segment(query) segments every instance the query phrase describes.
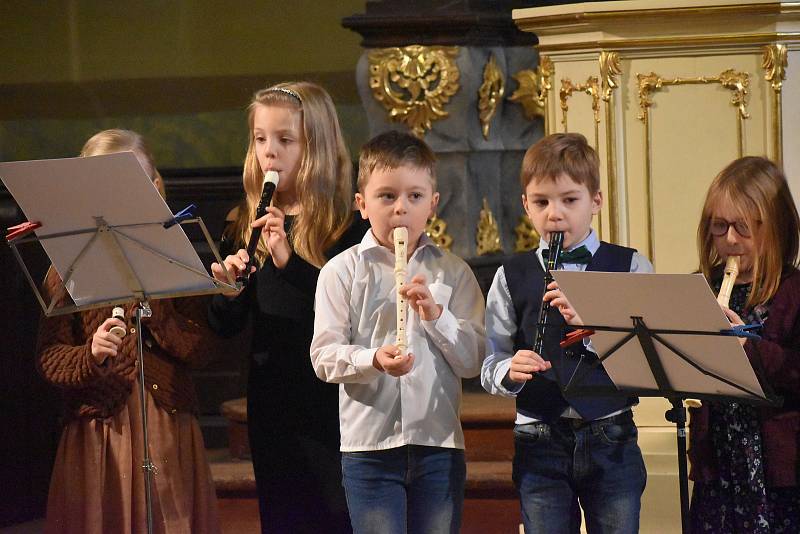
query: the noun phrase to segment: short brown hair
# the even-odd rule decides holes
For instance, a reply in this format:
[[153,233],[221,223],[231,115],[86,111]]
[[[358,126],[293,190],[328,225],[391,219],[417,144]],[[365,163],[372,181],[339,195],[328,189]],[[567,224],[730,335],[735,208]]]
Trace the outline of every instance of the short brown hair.
[[430,174],[432,189],[436,192],[436,178],[435,171],[436,157],[434,153],[424,141],[412,135],[397,131],[388,131],[375,136],[363,146],[359,156],[358,189],[362,194],[371,174],[377,170],[394,169],[406,165],[425,170]]
[[596,152],[589,144],[583,135],[576,133],[558,133],[546,136],[530,147],[525,154],[522,165],[520,177],[520,182],[523,192],[532,180],[546,180],[555,181],[560,175],[567,175],[576,183],[585,185],[592,196],[600,190],[599,169],[599,159]]
[[703,208],[697,236],[700,259],[700,270],[711,281],[714,271],[722,264],[722,259],[714,246],[710,228],[711,221],[715,208],[723,204],[731,205],[751,229],[756,240],[757,249],[753,269],[753,281],[746,306],[750,308],[766,303],[777,292],[783,269],[798,266],[800,220],[783,171],[774,163],[766,158],[749,156],[735,160],[719,173],[710,185]]

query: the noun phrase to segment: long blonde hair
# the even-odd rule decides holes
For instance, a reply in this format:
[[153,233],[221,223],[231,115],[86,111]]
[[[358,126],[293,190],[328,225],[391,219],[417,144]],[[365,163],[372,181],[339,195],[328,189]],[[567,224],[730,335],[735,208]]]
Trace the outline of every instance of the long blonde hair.
[[[290,107],[301,114],[304,140],[305,144],[295,185],[300,210],[293,222],[290,233],[292,249],[301,257],[319,268],[326,262],[324,253],[342,234],[350,224],[352,217],[353,190],[351,178],[352,164],[340,128],[334,105],[329,95],[321,86],[308,82],[285,82],[256,92],[248,108],[249,144],[243,168],[243,182],[246,198],[246,209],[240,210],[240,217],[233,232],[236,243],[247,243],[251,231],[249,226],[254,220],[263,185],[263,175],[256,153],[253,131],[255,111],[258,105]],[[262,265],[268,254],[266,244],[263,238],[258,245],[256,257]]]
[[108,129],[97,133],[87,140],[81,151],[80,156],[84,157],[109,154],[127,151],[133,151],[151,180],[155,183],[162,197],[166,198],[163,179],[155,166],[154,159],[142,136],[134,131],[122,129]]
[[722,204],[727,204],[733,207],[750,228],[757,247],[753,267],[753,280],[746,307],[750,308],[764,304],[774,296],[779,287],[783,268],[798,266],[798,243],[800,239],[800,220],[784,174],[773,162],[765,158],[752,156],[738,159],[727,166],[714,180],[709,188],[703,208],[697,236],[700,259],[700,269],[710,281],[714,269],[719,269],[722,259],[714,246],[710,228],[714,208]]

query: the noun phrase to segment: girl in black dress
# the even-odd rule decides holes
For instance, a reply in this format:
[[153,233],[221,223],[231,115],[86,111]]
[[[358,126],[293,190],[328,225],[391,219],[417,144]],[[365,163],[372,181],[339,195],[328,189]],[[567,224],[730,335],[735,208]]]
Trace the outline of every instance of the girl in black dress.
[[[244,165],[243,180],[246,197],[227,230],[221,248],[231,251],[223,262],[234,277],[242,273],[249,259],[245,248],[253,227],[263,227],[255,256],[257,266],[243,291],[232,295],[216,295],[209,310],[210,325],[221,335],[235,335],[250,319],[253,329],[248,386],[248,419],[249,437],[258,491],[262,532],[289,533],[347,532],[351,531],[341,480],[337,385],[318,381],[310,364],[309,347],[313,332],[313,300],[319,270],[328,258],[360,241],[366,229],[352,213],[351,161],[342,137],[334,106],[325,89],[306,81],[279,84],[256,92],[249,108],[250,141]],[[255,213],[261,194],[265,172],[276,171],[280,177],[272,203],[265,216],[256,219]],[[215,278],[226,280],[222,267],[216,263],[211,267]]]

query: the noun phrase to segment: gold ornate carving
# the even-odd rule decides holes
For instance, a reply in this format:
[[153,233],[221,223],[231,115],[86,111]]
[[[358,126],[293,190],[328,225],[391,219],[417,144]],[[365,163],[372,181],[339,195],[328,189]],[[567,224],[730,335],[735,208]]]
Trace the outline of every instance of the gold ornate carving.
[[771,82],[771,86],[774,91],[780,92],[782,88],[782,83],[786,76],[785,72],[788,65],[788,53],[786,45],[782,44],[773,44],[762,47],[762,67],[765,71],[764,80]]
[[519,224],[515,228],[516,241],[515,244],[515,253],[523,252],[531,250],[539,245],[540,236],[527,216],[521,215]]
[[772,99],[772,131],[774,159],[778,162],[782,163],[783,144],[782,125],[782,83],[786,76],[786,69],[788,65],[788,54],[786,45],[782,44],[773,44],[762,47],[762,67],[765,70],[764,79],[770,83],[773,90]]
[[502,98],[505,90],[504,83],[504,79],[502,73],[498,67],[494,54],[490,54],[489,59],[484,69],[483,76],[483,82],[480,87],[478,93],[478,102],[479,116],[482,127],[482,131],[484,138],[488,140],[491,121],[496,112],[498,104]]
[[731,104],[736,107],[740,118],[745,119],[750,117],[747,111],[747,102],[749,83],[749,74],[745,72],[740,72],[728,68],[717,76],[706,76],[691,78],[664,78],[653,72],[646,74],[637,74],[640,111],[638,118],[644,121],[649,109],[652,105],[652,94],[665,86],[718,83],[732,91]]
[[599,58],[599,64],[601,76],[601,98],[606,102],[610,101],[613,90],[619,87],[619,83],[617,78],[622,72],[620,64],[619,55],[617,52],[611,52],[601,51]]
[[537,117],[546,117],[547,101],[548,95],[552,86],[551,79],[553,72],[553,62],[548,56],[541,56],[536,70],[521,70],[513,76],[518,83],[519,87],[509,98],[510,101],[521,104],[526,118],[532,120]]
[[570,79],[566,78],[561,80],[560,99],[560,105],[562,112],[562,124],[565,132],[568,131],[567,119],[568,107],[568,100],[572,95],[576,91],[585,93],[592,98],[592,107],[595,123],[600,123],[599,110],[600,93],[599,84],[599,79],[595,76],[589,76],[585,84],[573,84]]
[[368,55],[370,75],[369,82],[374,98],[383,104],[392,120],[405,123],[417,137],[422,137],[426,130],[431,129],[432,122],[446,117],[450,114],[443,109],[445,105],[458,90],[460,73],[454,60],[458,53],[458,47],[447,47],[441,46],[429,47],[417,45],[413,45],[401,48],[390,48],[375,50]]
[[485,255],[495,253],[502,253],[502,249],[500,241],[499,227],[489,207],[487,199],[483,197],[483,206],[480,212],[476,238],[477,244],[477,256]]
[[447,232],[447,223],[435,214],[429,219],[426,225],[426,233],[437,246],[445,250],[450,251],[453,239]]

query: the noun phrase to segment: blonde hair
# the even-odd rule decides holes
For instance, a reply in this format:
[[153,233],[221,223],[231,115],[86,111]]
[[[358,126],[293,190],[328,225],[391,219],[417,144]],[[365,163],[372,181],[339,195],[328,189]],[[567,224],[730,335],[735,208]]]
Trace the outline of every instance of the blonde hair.
[[586,138],[578,133],[559,133],[546,136],[530,147],[524,155],[520,177],[520,185],[524,192],[531,181],[549,180],[554,182],[562,175],[566,175],[576,183],[585,185],[592,196],[598,192],[600,187],[599,174],[599,159],[597,153],[589,144]]
[[767,303],[775,294],[780,284],[783,268],[798,266],[798,246],[800,227],[800,220],[784,174],[772,161],[761,157],[744,157],[734,161],[719,173],[710,186],[704,204],[697,235],[701,272],[710,280],[714,271],[720,267],[722,260],[713,243],[710,227],[715,208],[723,204],[729,204],[748,225],[755,240],[756,248],[753,269],[753,280],[746,307],[750,308]]
[[108,129],[97,133],[87,140],[81,151],[80,156],[84,157],[109,154],[127,151],[132,151],[139,156],[138,158],[148,176],[155,183],[162,197],[166,198],[163,179],[155,166],[154,159],[142,136],[134,131],[122,129]]
[[424,141],[412,135],[406,133],[390,130],[374,137],[362,147],[359,159],[358,182],[358,190],[363,193],[370,176],[377,170],[391,170],[406,165],[427,171],[429,175],[433,191],[437,189],[435,169],[436,157],[434,153]]
[[[308,82],[285,82],[256,92],[248,108],[249,143],[243,169],[243,183],[246,199],[246,208],[239,211],[239,219],[233,230],[233,237],[238,244],[247,243],[263,186],[263,175],[256,153],[253,131],[255,112],[258,106],[284,106],[301,113],[304,146],[295,186],[300,209],[293,222],[290,233],[292,249],[302,258],[320,268],[326,261],[324,253],[346,230],[352,219],[352,165],[340,128],[334,104],[326,91],[318,85]],[[256,258],[262,264],[268,255],[265,240],[261,239],[257,247]]]

